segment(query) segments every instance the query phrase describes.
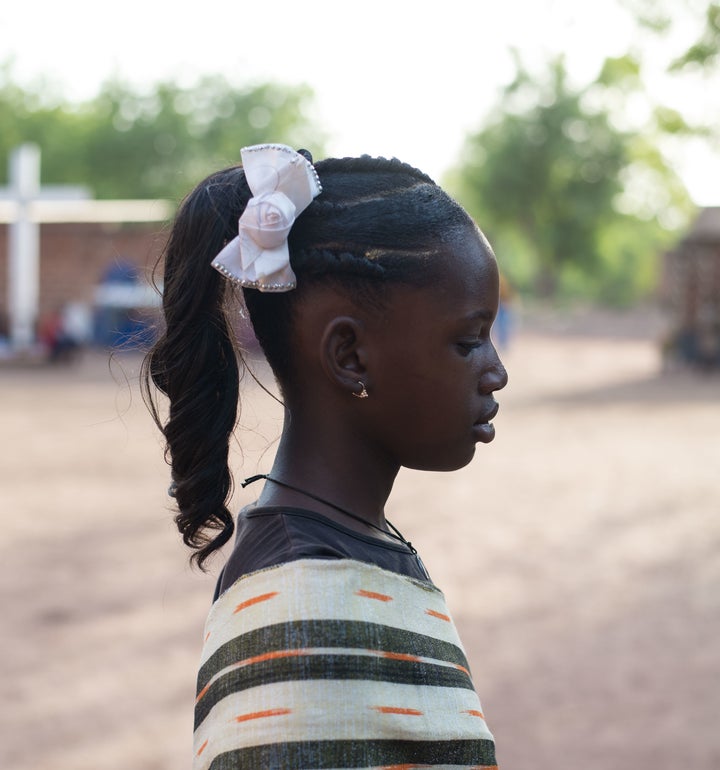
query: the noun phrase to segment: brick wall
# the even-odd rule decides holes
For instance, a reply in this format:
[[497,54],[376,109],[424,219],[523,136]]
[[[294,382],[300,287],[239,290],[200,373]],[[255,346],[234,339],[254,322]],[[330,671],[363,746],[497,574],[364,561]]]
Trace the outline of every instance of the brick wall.
[[[166,236],[161,223],[123,224],[77,223],[57,224],[41,225],[40,244],[40,285],[39,310],[40,318],[54,311],[67,302],[81,302],[92,304],[95,287],[110,266],[118,261],[131,262],[149,275],[162,249]],[[6,321],[8,308],[7,225],[0,224],[0,319]]]

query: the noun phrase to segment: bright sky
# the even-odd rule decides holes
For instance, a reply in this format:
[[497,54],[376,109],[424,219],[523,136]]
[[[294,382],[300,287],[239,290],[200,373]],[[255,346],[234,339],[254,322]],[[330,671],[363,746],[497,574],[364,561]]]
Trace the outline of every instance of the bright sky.
[[[76,100],[93,97],[103,79],[115,73],[136,86],[172,77],[189,84],[201,73],[222,73],[237,86],[268,79],[289,83],[307,82],[316,93],[317,114],[312,116],[329,136],[328,152],[334,155],[395,155],[438,178],[458,160],[465,133],[479,127],[501,88],[514,73],[510,49],[516,47],[529,67],[540,69],[545,60],[564,51],[572,74],[580,84],[596,76],[604,57],[625,53],[638,35],[617,0],[589,3],[567,0],[376,0],[351,3],[338,0],[238,0],[233,4],[224,0],[126,0],[113,6],[93,0],[3,0],[0,10],[0,61],[14,58],[14,71],[22,84],[43,76],[60,85],[65,95]],[[689,147],[673,156],[697,204],[720,204],[720,153],[710,157],[706,149]],[[697,116],[720,115],[720,90],[699,82],[694,92],[686,82],[675,84],[658,74],[650,81],[657,94]],[[667,56],[675,56],[697,31],[690,26],[675,30],[677,51],[662,41],[643,48],[652,70],[660,74]]]

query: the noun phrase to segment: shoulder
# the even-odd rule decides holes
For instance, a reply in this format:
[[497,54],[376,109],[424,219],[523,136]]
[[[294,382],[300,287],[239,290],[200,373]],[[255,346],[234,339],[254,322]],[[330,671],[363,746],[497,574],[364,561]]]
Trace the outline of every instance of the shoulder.
[[344,557],[343,553],[323,538],[319,538],[312,527],[303,526],[303,518],[283,509],[247,507],[238,515],[236,542],[222,575],[220,590],[223,591],[240,577],[253,572],[304,558],[338,559]]
[[342,555],[334,545],[336,539],[318,519],[318,515],[301,509],[266,506],[261,508],[247,508],[239,515],[235,551],[249,556],[251,552],[257,558],[262,554],[264,559],[272,559],[273,554],[283,555],[300,554],[297,558],[304,556],[326,555],[330,557]]

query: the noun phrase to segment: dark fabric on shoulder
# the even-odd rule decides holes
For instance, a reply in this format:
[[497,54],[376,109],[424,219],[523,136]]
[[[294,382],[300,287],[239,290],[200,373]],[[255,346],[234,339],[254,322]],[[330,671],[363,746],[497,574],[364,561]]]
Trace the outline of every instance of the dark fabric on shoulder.
[[429,578],[417,557],[402,543],[394,543],[361,534],[315,512],[297,508],[259,507],[249,506],[241,511],[237,520],[236,544],[219,578],[213,601],[240,577],[258,570],[305,558],[330,559],[353,559],[375,565],[393,572],[429,582]]

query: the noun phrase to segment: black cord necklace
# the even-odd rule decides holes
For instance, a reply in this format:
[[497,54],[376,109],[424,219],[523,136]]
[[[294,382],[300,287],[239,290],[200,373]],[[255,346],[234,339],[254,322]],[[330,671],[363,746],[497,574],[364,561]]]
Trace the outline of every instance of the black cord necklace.
[[353,519],[384,534],[401,542],[417,557],[417,551],[411,543],[405,539],[398,529],[386,518],[386,523],[393,531],[388,531],[341,507],[327,500],[307,491],[277,479],[267,474],[258,474],[244,480],[241,484],[243,488],[256,481],[263,479],[301,494],[316,501],[328,506]]

